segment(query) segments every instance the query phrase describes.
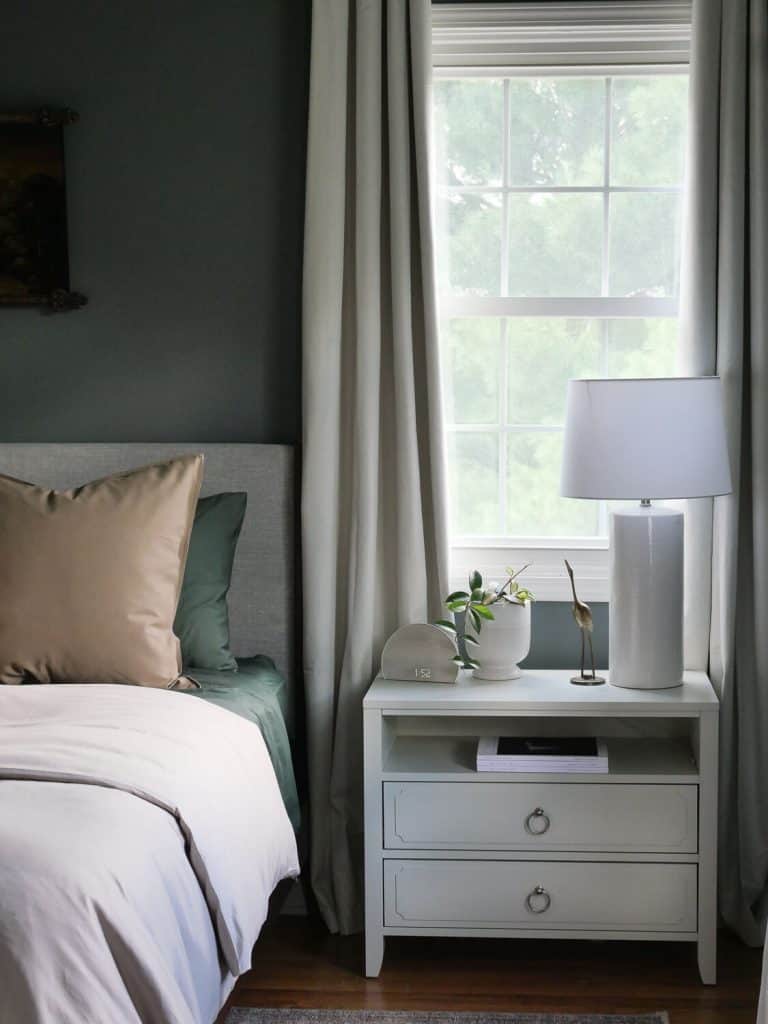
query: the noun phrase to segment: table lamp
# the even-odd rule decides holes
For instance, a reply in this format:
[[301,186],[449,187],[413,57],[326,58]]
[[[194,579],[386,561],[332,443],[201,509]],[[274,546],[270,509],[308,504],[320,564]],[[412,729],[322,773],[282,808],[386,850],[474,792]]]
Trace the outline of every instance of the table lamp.
[[616,379],[571,380],[568,384],[561,482],[562,496],[586,499],[637,499],[639,504],[610,513],[611,580],[609,630],[609,682],[618,687],[660,689],[680,685],[683,671],[683,512],[650,504],[652,499],[677,499],[721,495],[732,491],[723,414],[721,379],[717,377]]

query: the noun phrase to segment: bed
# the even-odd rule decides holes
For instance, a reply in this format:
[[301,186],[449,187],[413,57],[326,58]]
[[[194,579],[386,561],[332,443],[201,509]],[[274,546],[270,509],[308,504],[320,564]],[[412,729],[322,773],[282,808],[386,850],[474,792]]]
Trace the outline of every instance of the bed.
[[0,446],[0,472],[60,489],[188,452],[202,452],[206,458],[202,495],[247,490],[248,502],[229,596],[231,641],[239,673],[197,672],[198,689],[182,692],[116,685],[79,684],[0,687],[0,1020],[7,1024],[213,1024],[238,975],[247,969],[275,884],[298,873],[295,837],[299,811],[287,737],[292,730],[294,665],[294,473],[292,448],[272,445],[85,444],[12,444]]

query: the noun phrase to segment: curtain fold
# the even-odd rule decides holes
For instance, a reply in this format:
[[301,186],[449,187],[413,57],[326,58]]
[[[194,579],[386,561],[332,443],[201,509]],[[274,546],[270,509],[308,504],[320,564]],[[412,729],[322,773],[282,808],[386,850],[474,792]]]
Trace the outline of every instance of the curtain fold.
[[303,294],[303,425],[302,538],[305,690],[308,721],[312,888],[329,929],[350,933],[362,928],[362,698],[378,667],[383,642],[400,625],[438,616],[447,585],[447,542],[443,439],[431,220],[429,159],[431,52],[430,0],[313,0]]
[[751,945],[762,942],[768,905],[768,773],[763,752],[768,748],[768,0],[694,0],[691,66],[688,172],[681,283],[682,372],[697,374],[718,373],[722,376],[734,488],[732,496],[689,503],[686,528],[686,666],[708,669],[721,699],[719,890],[721,915]]

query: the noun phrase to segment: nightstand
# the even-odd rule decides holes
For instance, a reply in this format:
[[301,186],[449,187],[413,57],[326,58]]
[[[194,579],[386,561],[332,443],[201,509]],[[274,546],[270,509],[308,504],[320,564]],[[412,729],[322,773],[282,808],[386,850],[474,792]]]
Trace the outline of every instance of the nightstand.
[[[571,672],[538,670],[508,682],[476,681],[465,671],[455,685],[375,679],[364,699],[366,923],[366,975],[380,974],[386,935],[668,940],[696,942],[702,982],[716,982],[716,833],[718,700],[705,673],[686,672],[681,688],[661,690],[575,687],[569,683]],[[476,772],[476,742],[481,735],[596,736],[606,739],[609,758],[608,774],[533,774]]]

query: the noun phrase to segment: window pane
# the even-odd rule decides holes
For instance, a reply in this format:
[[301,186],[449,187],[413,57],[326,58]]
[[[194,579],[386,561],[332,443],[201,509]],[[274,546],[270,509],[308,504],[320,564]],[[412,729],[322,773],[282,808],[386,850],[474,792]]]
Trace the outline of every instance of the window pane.
[[503,124],[503,84],[501,80],[484,79],[438,80],[434,84],[434,120],[438,178],[442,185],[500,185],[502,178]]
[[562,424],[564,420],[566,384],[570,377],[600,376],[601,338],[600,322],[594,320],[551,318],[510,318],[507,322],[507,341],[509,357],[508,408],[507,419],[510,424]]
[[[607,297],[626,296],[666,299],[678,295],[679,226],[687,112],[687,75],[591,74],[585,68],[573,74],[439,79],[434,84],[434,126],[438,174],[436,216],[440,298],[454,303],[440,325],[452,536],[483,538],[595,538],[605,531],[606,503],[560,498],[559,486],[566,387],[568,378],[674,376],[679,327],[675,318],[602,319]],[[517,317],[508,299],[527,298],[538,316]],[[609,194],[604,196],[607,133],[610,137]],[[580,317],[562,316],[568,298],[589,300],[573,304]]]
[[452,194],[442,197],[438,215],[438,263],[442,288],[455,294],[500,295],[501,215],[502,202],[499,194]]
[[639,377],[674,376],[676,372],[676,352],[679,334],[678,320],[669,318],[651,319],[627,319],[607,321],[606,372],[610,377]]
[[677,294],[678,280],[679,196],[675,194],[655,193],[612,193],[610,203],[610,295],[673,296]]
[[443,325],[443,359],[445,414],[448,423],[475,424],[498,423],[500,364],[500,321],[490,318],[456,318]]
[[511,195],[509,199],[509,295],[517,297],[552,296],[565,297],[599,295],[601,288],[602,236],[602,200],[600,195],[536,193],[528,195]]
[[605,80],[601,78],[557,78],[510,79],[509,86],[510,127],[510,184],[514,186],[570,186],[601,185],[604,177],[604,142]]
[[685,132],[687,116],[687,76],[665,76],[619,77],[612,79],[612,138],[610,180],[613,185],[637,186],[648,185],[678,185],[682,183],[683,175]]
[[499,534],[498,473],[499,436],[495,433],[450,431],[448,439],[448,469],[450,498],[451,528],[454,535],[465,536],[491,536]]
[[508,436],[507,512],[506,534],[515,537],[592,536],[598,533],[598,502],[563,498],[559,496],[560,471],[563,439],[561,431],[549,432],[531,432],[512,432]]

